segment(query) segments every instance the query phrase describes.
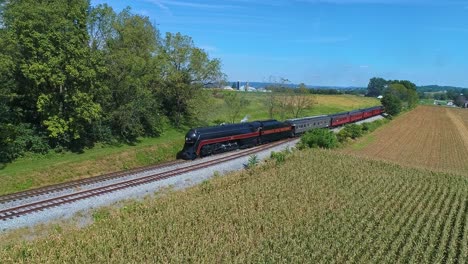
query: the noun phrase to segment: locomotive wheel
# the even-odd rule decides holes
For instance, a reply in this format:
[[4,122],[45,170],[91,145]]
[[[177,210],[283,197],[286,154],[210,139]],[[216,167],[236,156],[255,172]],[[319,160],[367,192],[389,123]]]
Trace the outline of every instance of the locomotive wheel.
[[213,146],[211,145],[206,145],[201,148],[200,155],[202,157],[208,156],[213,154]]

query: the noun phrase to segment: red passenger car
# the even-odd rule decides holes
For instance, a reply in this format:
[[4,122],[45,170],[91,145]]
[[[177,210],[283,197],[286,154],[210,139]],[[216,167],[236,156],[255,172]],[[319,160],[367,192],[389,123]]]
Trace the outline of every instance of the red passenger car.
[[360,120],[363,119],[363,111],[359,110],[357,111],[355,111],[349,112],[350,118],[350,122],[355,122]]
[[331,116],[331,126],[333,127],[338,126],[352,122],[350,120],[350,116],[347,111],[346,113],[342,113],[336,114]]

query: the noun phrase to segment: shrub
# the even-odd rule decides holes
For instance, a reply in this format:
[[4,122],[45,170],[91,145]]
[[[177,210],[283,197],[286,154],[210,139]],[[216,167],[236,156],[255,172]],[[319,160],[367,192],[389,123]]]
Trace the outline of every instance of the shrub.
[[33,129],[27,124],[20,124],[15,126],[8,124],[0,127],[0,162],[9,162],[15,159],[24,155],[28,152],[46,154],[49,150],[49,146],[46,140],[42,137]]
[[284,152],[276,152],[272,151],[270,157],[272,159],[276,160],[276,162],[277,164],[282,163],[285,161],[286,155],[288,153]]
[[354,139],[361,137],[363,133],[362,128],[362,126],[357,124],[350,124],[345,126],[344,130],[348,130],[351,138]]
[[248,160],[247,167],[248,168],[252,168],[256,166],[258,164],[259,160],[257,155],[250,155]]
[[342,143],[347,141],[349,139],[347,138],[355,139],[361,137],[363,133],[363,127],[362,125],[354,124],[347,124],[349,125],[345,125],[345,127],[339,131],[337,136],[338,140],[338,141]]
[[325,129],[313,129],[302,136],[300,141],[299,146],[300,149],[309,148],[318,148],[316,147],[325,148],[333,148],[337,147],[337,145],[338,141],[336,136],[332,131]]
[[388,119],[382,119],[378,120],[368,123],[367,122],[362,124],[362,131],[365,132],[372,132],[382,125],[387,123],[388,121]]
[[382,104],[385,108],[385,110],[389,115],[394,116],[399,114],[402,110],[402,103],[400,99],[396,96],[389,92],[385,93],[383,98],[381,102],[382,102]]

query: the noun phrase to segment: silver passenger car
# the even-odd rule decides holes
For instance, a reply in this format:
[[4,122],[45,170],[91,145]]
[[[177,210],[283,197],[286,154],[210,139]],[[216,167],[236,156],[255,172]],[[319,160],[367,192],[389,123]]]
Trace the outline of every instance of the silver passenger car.
[[327,115],[323,115],[321,116],[306,117],[302,118],[290,119],[284,121],[289,123],[293,128],[294,133],[297,134],[301,134],[306,132],[312,129],[319,128],[326,128],[330,127],[331,117]]

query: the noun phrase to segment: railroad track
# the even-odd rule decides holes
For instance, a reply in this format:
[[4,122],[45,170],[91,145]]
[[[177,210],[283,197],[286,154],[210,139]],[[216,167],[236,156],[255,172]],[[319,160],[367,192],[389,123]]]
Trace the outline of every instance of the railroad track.
[[[215,159],[174,169],[169,171],[149,175],[133,179],[123,181],[72,193],[21,205],[2,210],[0,210],[0,220],[4,221],[10,219],[31,213],[66,204],[92,197],[97,196],[116,191],[165,179],[196,170],[204,168],[223,162],[229,161],[261,151],[293,140],[295,139],[288,139],[269,144],[260,146]],[[42,194],[54,192],[65,189],[76,187],[76,183],[82,180],[68,183],[68,187],[64,187],[67,183],[41,188]],[[129,171],[112,174],[102,175],[108,180],[118,178],[129,175]],[[93,183],[105,181],[97,176],[92,183],[93,178],[87,179],[84,184],[89,185]],[[145,171],[144,167],[139,169],[132,170],[130,174],[134,174],[137,171]],[[31,190],[32,196],[39,196],[38,192],[32,192],[33,191],[39,191],[39,189]],[[25,194],[29,192],[23,192],[21,198],[32,197]],[[165,167],[170,166],[170,164],[164,164],[159,167]],[[54,186],[59,189],[54,191]],[[15,194],[7,195],[13,197]],[[190,164],[186,162],[180,162],[184,163]]]
[[163,164],[140,167],[135,169],[116,172],[88,178],[71,181],[47,186],[29,190],[10,194],[6,195],[0,196],[0,204],[10,203],[15,201],[33,197],[57,192],[64,190],[71,189],[84,186],[119,178],[125,177],[134,174],[149,171],[156,169],[160,169],[174,165],[186,163],[186,161],[177,160],[177,161],[168,162]]

